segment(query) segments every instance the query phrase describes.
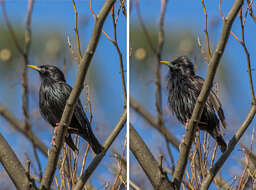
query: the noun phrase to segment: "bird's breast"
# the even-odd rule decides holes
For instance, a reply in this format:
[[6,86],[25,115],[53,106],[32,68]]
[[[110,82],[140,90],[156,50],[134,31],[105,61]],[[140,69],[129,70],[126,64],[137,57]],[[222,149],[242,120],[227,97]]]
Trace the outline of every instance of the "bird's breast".
[[56,84],[52,83],[53,84],[43,83],[40,88],[39,95],[39,109],[41,114],[45,120],[47,120],[50,124],[54,126],[61,118],[66,102],[66,98],[63,94],[60,87]]
[[168,98],[169,106],[171,110],[176,116],[179,121],[183,123],[187,123],[186,122],[189,118],[190,120],[197,96],[196,98],[196,92],[194,92],[192,87],[190,83],[185,79],[173,79],[169,81],[168,87],[169,93]]

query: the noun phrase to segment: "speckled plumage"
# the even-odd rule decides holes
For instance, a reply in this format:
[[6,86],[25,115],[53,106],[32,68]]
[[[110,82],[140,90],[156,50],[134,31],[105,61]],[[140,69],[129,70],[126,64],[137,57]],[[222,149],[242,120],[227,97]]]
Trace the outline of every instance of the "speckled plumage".
[[[39,104],[40,112],[43,118],[47,121],[54,127],[56,126],[56,123],[60,122],[63,111],[65,107],[66,102],[73,88],[66,83],[64,75],[57,67],[49,65],[44,65],[37,67],[37,71],[39,72],[41,80],[41,84],[39,92]],[[73,151],[78,150],[73,141],[71,135],[73,133],[77,134],[85,139],[90,145],[95,153],[98,154],[103,150],[103,148],[98,141],[92,132],[90,124],[83,109],[81,102],[78,99],[70,125],[68,125],[72,128],[68,128],[67,133],[68,133],[65,137],[66,143],[70,146]]]
[[[168,86],[167,87],[169,93],[168,97],[168,101],[170,109],[176,116],[179,121],[184,124],[191,118],[195,103],[203,85],[204,80],[200,77],[195,74],[193,65],[191,61],[185,56],[181,56],[176,59],[169,64]],[[211,91],[205,105],[200,121],[198,125],[200,130],[205,130],[215,139],[223,153],[227,147],[220,130],[219,120],[220,120],[224,128],[226,127],[224,114],[222,109],[221,104],[218,98],[213,91]],[[216,112],[219,116],[217,118]]]

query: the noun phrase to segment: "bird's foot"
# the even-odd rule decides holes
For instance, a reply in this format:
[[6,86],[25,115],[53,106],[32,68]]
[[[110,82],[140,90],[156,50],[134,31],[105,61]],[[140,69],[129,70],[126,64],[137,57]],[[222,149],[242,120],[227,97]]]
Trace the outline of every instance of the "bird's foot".
[[75,128],[68,126],[68,128],[67,126],[68,130],[77,131],[78,133],[78,129],[76,128]]
[[[187,131],[188,128],[188,124],[189,126],[190,119],[188,119],[185,124],[185,128]],[[198,124],[207,125],[209,124],[206,122],[198,121]]]
[[185,141],[184,137],[186,136],[184,134],[182,137],[181,143],[179,145],[179,151],[181,151],[181,148]]
[[[188,128],[188,124],[189,126],[190,119],[188,119],[185,124],[185,128],[187,131]],[[184,137],[183,136],[183,138],[184,138]]]
[[56,123],[55,127],[54,128],[54,135],[57,135],[57,130],[60,125],[60,123]]
[[182,138],[181,143],[184,143],[185,139],[185,135],[183,135]]
[[59,128],[60,123],[56,123],[56,126],[54,128],[54,134],[52,138],[51,143],[53,146],[57,146],[56,145],[55,141],[57,133],[58,126]]
[[[75,131],[79,131],[77,130],[79,129],[68,126],[67,129],[70,130]],[[58,128],[60,124],[61,123],[56,123],[56,126],[55,126],[54,130],[54,134],[56,134],[57,127],[56,129],[57,126]]]
[[200,131],[197,127],[195,134],[196,137],[199,137],[200,135]]
[[56,146],[55,140],[56,138],[55,134],[52,138],[51,143],[53,146]]

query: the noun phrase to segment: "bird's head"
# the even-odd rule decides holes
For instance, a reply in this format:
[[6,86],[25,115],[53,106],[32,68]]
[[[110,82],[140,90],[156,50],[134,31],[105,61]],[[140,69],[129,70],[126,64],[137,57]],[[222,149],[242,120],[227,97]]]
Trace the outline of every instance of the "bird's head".
[[166,65],[170,68],[171,73],[179,73],[183,75],[190,76],[195,75],[194,71],[194,67],[192,62],[190,61],[188,57],[184,56],[181,56],[176,59],[170,62],[168,61],[160,61],[160,63],[162,63]]
[[61,70],[56,67],[57,66],[47,65],[38,66],[32,65],[28,65],[28,67],[29,67],[33,69],[34,69],[39,72],[41,80],[47,79],[51,79],[55,81],[64,81],[65,83],[65,79],[64,75]]

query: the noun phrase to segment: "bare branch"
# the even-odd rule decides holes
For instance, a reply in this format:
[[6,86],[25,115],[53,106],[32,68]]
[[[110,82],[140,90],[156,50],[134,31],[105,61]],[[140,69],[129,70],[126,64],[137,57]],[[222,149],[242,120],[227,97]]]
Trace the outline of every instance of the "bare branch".
[[96,156],[88,167],[83,174],[78,180],[76,185],[74,186],[73,190],[81,190],[84,186],[88,179],[99,164],[105,155],[105,154],[116,138],[117,136],[123,128],[126,122],[127,118],[127,110],[125,109],[122,114],[118,122],[113,130],[106,140],[104,144],[104,152],[101,153]]
[[154,189],[160,190],[164,190],[169,189],[169,190],[173,189],[170,182],[169,181],[167,176],[159,167],[159,165],[150,151],[133,126],[130,124],[129,128],[130,134],[130,148],[132,152],[138,161],[140,165],[149,179]]
[[204,29],[206,40],[207,47],[208,57],[208,62],[210,60],[211,56],[211,51],[210,46],[209,37],[207,29],[207,13],[205,5],[204,0],[202,0],[202,4],[205,16],[205,29]]
[[123,60],[122,54],[118,44],[117,37],[116,24],[117,26],[117,20],[118,16],[115,20],[115,14],[114,5],[113,5],[112,9],[111,13],[112,11],[113,32],[114,30],[114,40],[108,38],[113,44],[115,47],[119,56],[119,60],[121,73],[121,77],[122,85],[124,100],[124,106],[126,106],[127,96],[126,87],[125,76]]
[[31,41],[31,22],[31,18],[34,2],[34,0],[29,0],[28,7],[27,18],[26,25],[25,36],[24,53],[21,55],[23,55],[24,63],[23,67],[21,85],[22,83],[22,105],[23,113],[25,120],[25,127],[27,130],[31,130],[31,128],[29,122],[28,103],[28,94],[27,71],[27,67],[29,60],[28,61],[29,52]]
[[77,9],[75,4],[75,0],[72,0],[75,14],[75,28],[74,29],[76,34],[77,48],[78,53],[79,57],[79,60],[83,59],[82,58],[80,46],[79,33],[78,34],[77,20],[78,14]]
[[222,30],[221,36],[214,53],[210,61],[206,79],[203,86],[199,96],[196,102],[191,119],[188,126],[188,131],[187,131],[184,139],[184,143],[181,144],[181,149],[175,171],[172,179],[172,183],[174,184],[176,189],[179,189],[183,177],[187,162],[192,142],[194,138],[195,127],[200,119],[204,106],[208,96],[211,89],[215,74],[219,64],[220,58],[221,58],[230,35],[231,27],[236,16],[243,3],[243,0],[236,0],[228,15],[225,20]]
[[141,15],[140,13],[140,9],[138,0],[135,1],[135,2],[137,14],[138,15],[138,19],[142,28],[142,29],[145,34],[145,36],[150,47],[153,53],[156,54],[157,51],[154,46],[152,40],[146,27],[143,20]]
[[28,139],[32,142],[32,144],[38,148],[46,157],[48,153],[48,149],[46,145],[30,130],[31,131],[26,130],[25,125],[20,121],[10,112],[9,112],[7,108],[6,108],[2,105],[0,105],[0,115],[2,115],[14,128],[22,134]]
[[26,174],[26,172],[24,168],[18,159],[14,152],[11,148],[8,143],[0,133],[0,161],[4,167],[9,176],[17,189],[20,190],[29,189],[30,186],[32,190],[33,187],[35,187],[33,182],[29,180]]
[[160,65],[162,51],[164,43],[164,24],[166,8],[167,0],[161,0],[161,6],[160,21],[158,39],[158,46],[156,54],[157,61],[156,65],[155,76],[155,103],[156,109],[158,116],[158,122],[160,126],[163,124],[162,109],[162,94],[161,90]]
[[164,136],[168,142],[170,142],[178,151],[179,149],[179,145],[180,143],[178,139],[170,132],[168,130],[163,124],[160,126],[155,118],[135,100],[132,98],[130,98],[130,106],[137,112],[150,124]]
[[251,0],[251,2],[248,0],[247,1],[248,6],[249,10],[249,13],[252,18],[254,22],[255,24],[256,22],[256,18],[253,12],[252,8],[253,0]]
[[208,189],[212,181],[219,170],[225,162],[231,153],[234,149],[236,145],[247,129],[251,123],[255,115],[256,111],[256,106],[254,103],[251,107],[249,112],[245,120],[240,127],[233,137],[229,142],[227,151],[223,154],[221,156],[214,165],[209,171],[208,174],[202,183],[201,190],[205,190]]

